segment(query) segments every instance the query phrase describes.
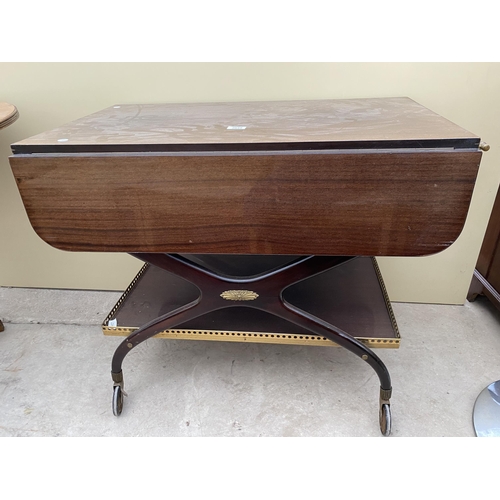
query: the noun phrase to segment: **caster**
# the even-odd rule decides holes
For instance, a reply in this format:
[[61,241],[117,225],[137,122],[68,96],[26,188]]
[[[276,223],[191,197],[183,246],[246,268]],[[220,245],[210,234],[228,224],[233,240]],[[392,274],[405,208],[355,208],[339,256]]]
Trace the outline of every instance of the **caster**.
[[391,428],[392,426],[390,404],[382,404],[380,408],[379,419],[381,433],[385,436],[389,436],[391,433]]
[[113,394],[112,405],[113,413],[115,416],[119,416],[122,412],[123,406],[123,393],[122,389],[119,385],[115,385],[113,388]]

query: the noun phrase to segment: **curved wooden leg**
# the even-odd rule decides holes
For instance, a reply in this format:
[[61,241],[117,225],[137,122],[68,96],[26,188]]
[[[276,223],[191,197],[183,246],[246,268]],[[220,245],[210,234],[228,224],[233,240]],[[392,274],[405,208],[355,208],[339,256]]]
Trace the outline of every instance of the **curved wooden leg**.
[[285,313],[280,314],[280,317],[309,330],[319,335],[321,335],[338,344],[356,355],[368,363],[375,371],[379,377],[381,388],[387,390],[391,390],[391,379],[388,371],[381,359],[370,349],[354,337],[340,329],[295,307],[283,300],[283,310]]
[[[123,388],[122,362],[130,350],[138,344],[162,331],[218,309],[239,306],[255,308],[282,318],[313,333],[327,338],[353,353],[369,364],[376,372],[380,381],[380,424],[383,435],[388,435],[390,431],[390,399],[392,392],[390,375],[383,362],[369,348],[352,336],[340,329],[286,302],[283,297],[283,291],[290,286],[355,258],[350,256],[305,256],[283,267],[255,277],[237,278],[217,275],[177,255],[140,253],[134,256],[190,281],[200,290],[200,297],[195,301],[152,321],[127,337],[116,350],[112,362],[112,376],[115,390],[120,394]],[[228,286],[238,289],[246,289],[250,284],[258,299],[251,303],[228,303],[222,296]],[[121,412],[120,400],[114,392],[113,407],[115,415]]]
[[128,336],[116,349],[112,359],[112,367],[111,374],[113,382],[113,413],[117,415],[121,414],[123,403],[123,395],[126,395],[124,388],[124,381],[122,367],[123,360],[132,349],[144,341],[165,330],[205,314],[211,310],[201,305],[200,298],[195,301],[159,317],[138,329]]
[[383,435],[389,435],[391,431],[390,399],[392,394],[391,378],[385,365],[380,358],[361,342],[352,336],[340,329],[290,304],[281,297],[279,301],[275,301],[267,304],[267,311],[298,326],[318,335],[323,336],[343,347],[359,357],[370,365],[379,377],[380,385],[379,410],[379,422],[381,431]]

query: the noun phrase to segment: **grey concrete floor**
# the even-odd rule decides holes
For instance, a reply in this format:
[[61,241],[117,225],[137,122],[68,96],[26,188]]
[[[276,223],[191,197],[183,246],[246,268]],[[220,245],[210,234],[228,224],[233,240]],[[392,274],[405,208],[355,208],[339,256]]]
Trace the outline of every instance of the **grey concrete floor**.
[[[111,409],[112,382],[110,376],[111,356],[122,338],[103,336],[99,325],[122,294],[115,292],[101,292],[0,288],[0,314],[6,329],[0,335],[0,436],[285,436],[378,437],[378,378],[370,367],[345,350],[333,347],[299,346],[151,339],[131,351],[124,363],[125,388],[128,393],[122,415],[114,418]],[[393,307],[402,337],[400,349],[380,349],[376,351],[390,371],[393,383],[392,412],[394,437],[429,436],[474,436],[472,413],[476,397],[490,382],[500,379],[500,314],[483,298],[458,306],[394,303]]]

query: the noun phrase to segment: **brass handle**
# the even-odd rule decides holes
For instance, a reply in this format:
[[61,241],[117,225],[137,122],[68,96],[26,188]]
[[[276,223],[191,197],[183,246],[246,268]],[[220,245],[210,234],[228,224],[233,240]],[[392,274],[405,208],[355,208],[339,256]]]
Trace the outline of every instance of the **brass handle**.
[[487,143],[483,142],[480,142],[479,147],[482,151],[489,151],[490,147]]

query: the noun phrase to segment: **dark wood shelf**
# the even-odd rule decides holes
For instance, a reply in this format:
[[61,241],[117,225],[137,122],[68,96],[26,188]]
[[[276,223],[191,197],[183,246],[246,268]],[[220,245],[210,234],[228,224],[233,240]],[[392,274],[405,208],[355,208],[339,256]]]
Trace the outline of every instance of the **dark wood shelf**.
[[[389,300],[375,259],[365,257],[355,259],[321,274],[305,280],[286,289],[284,296],[287,301],[313,315],[346,331],[369,347],[384,348],[399,348],[400,337]],[[161,333],[157,337],[176,339],[250,342],[327,346],[337,345],[325,338],[306,332],[284,320],[247,306],[216,311]],[[198,295],[196,287],[185,280],[156,267],[146,264],[131,283],[102,325],[104,334],[126,336],[150,321],[196,299]],[[251,259],[245,260],[245,256],[191,256],[194,260],[218,271],[228,273],[237,265],[241,272],[256,274],[266,269],[265,257],[261,262]],[[273,264],[283,264],[287,257],[280,256],[275,258],[267,257],[268,269],[273,268]]]

